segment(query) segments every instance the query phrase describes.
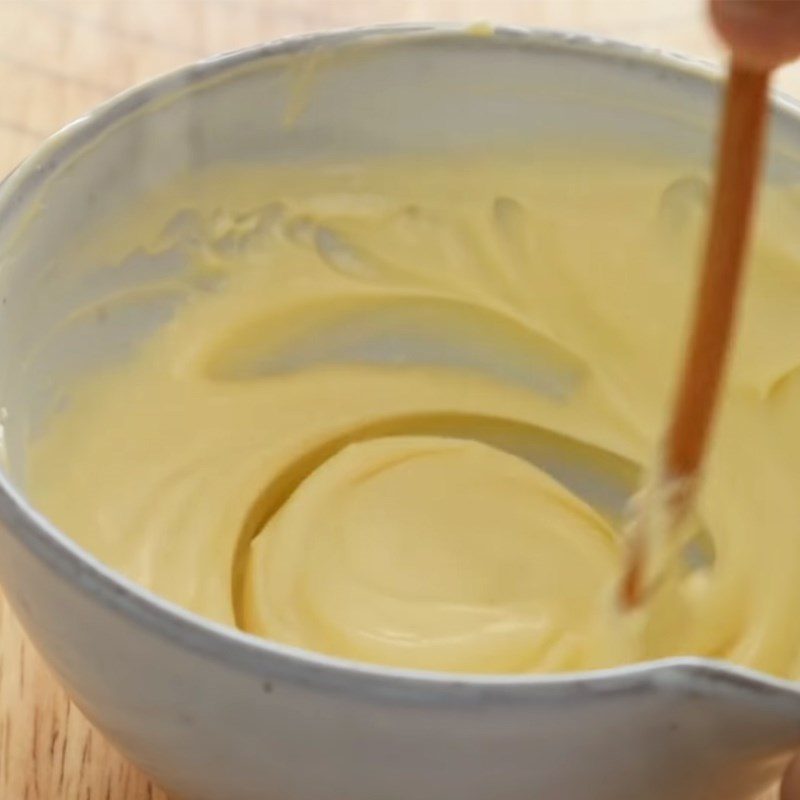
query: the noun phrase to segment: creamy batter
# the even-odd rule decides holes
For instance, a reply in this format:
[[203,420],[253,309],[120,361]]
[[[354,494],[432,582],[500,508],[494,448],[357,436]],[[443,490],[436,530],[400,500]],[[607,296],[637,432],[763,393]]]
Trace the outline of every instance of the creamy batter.
[[81,380],[33,446],[27,482],[38,507],[97,557],[164,597],[205,616],[281,642],[346,658],[405,667],[500,673],[573,670],[685,652],[724,658],[783,675],[800,675],[800,368],[800,195],[792,186],[767,191],[734,363],[698,509],[713,552],[699,569],[676,569],[647,610],[624,618],[612,601],[621,570],[620,499],[636,489],[640,468],[652,462],[671,394],[693,287],[707,192],[705,179],[674,166],[585,154],[579,159],[546,154],[222,170],[184,179],[109,223],[108,231],[86,248],[122,260],[126,250],[179,251],[187,263],[174,316],[123,363]]

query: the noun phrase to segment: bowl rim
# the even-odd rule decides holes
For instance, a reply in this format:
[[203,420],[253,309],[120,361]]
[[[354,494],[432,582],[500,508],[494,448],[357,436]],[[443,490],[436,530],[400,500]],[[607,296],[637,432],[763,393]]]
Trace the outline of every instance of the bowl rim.
[[[721,661],[693,656],[681,656],[599,670],[542,675],[532,674],[499,675],[429,671],[379,666],[326,655],[272,641],[207,619],[166,600],[112,569],[74,542],[32,506],[4,471],[0,471],[0,521],[15,541],[70,585],[136,627],[229,668],[250,672],[261,683],[279,679],[303,686],[390,701],[442,704],[482,704],[492,700],[583,701],[589,696],[604,696],[656,690],[709,693],[772,706],[792,715],[800,713],[800,684]],[[369,41],[386,44],[414,41],[476,39],[475,26],[444,22],[378,25],[291,36],[206,58],[123,91],[51,135],[0,184],[0,224],[57,170],[110,127],[156,101],[262,61]],[[491,38],[537,50],[564,50],[688,78],[705,85],[718,81],[722,70],[712,62],[662,49],[640,46],[600,36],[558,30],[491,25]],[[772,108],[800,128],[800,102],[780,92],[772,92]]]

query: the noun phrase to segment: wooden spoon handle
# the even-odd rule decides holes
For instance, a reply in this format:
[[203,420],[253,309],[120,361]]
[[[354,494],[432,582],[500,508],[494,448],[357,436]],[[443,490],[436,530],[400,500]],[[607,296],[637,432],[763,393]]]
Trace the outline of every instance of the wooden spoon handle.
[[733,62],[725,102],[710,223],[698,296],[681,379],[665,444],[664,467],[666,478],[693,479],[700,469],[717,405],[735,319],[757,183],[759,175],[766,116],[769,73],[752,71]]
[[661,503],[661,524],[668,520],[677,528],[694,501],[694,494],[718,403],[736,315],[760,166],[766,118],[769,71],[755,70],[741,65],[734,59],[731,66],[722,120],[710,221],[698,294],[681,377],[664,446],[663,460],[655,477],[656,485],[648,488],[654,503],[646,503],[630,526],[627,563],[620,589],[620,602],[627,608],[637,607],[649,593],[647,564],[651,537],[647,515],[657,513],[651,505]]

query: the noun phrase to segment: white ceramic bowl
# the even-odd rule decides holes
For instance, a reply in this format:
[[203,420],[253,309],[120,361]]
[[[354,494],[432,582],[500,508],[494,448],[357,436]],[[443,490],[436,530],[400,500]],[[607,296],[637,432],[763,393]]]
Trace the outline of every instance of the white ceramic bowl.
[[[680,154],[688,164],[707,164],[719,87],[705,69],[677,57],[567,34],[500,29],[490,36],[444,27],[404,27],[335,33],[289,40],[200,63],[122,95],[55,136],[8,179],[0,191],[0,393],[10,465],[0,480],[0,578],[10,601],[34,642],[87,716],[131,759],[177,796],[191,800],[659,800],[747,797],[775,777],[792,747],[800,746],[800,692],[794,685],[701,659],[678,659],[598,673],[552,677],[474,677],[380,669],[295,650],[208,623],[134,586],[79,549],[28,504],[20,481],[27,439],[70,375],[101,359],[112,359],[152,328],[160,309],[123,319],[97,320],[77,336],[63,334],[65,318],[98,292],[104,265],[76,265],[62,255],[77,232],[95,226],[100,216],[178,171],[226,160],[288,161],[315,156],[337,158],[559,140],[578,147],[604,139],[643,152]],[[800,179],[800,120],[788,101],[775,100],[770,172],[774,180]]]

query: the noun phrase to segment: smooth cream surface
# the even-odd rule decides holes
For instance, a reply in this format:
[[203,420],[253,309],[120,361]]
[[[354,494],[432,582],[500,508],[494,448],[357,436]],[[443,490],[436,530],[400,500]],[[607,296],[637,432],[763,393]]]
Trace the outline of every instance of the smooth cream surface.
[[[800,193],[792,186],[766,192],[737,350],[699,504],[702,521],[714,544],[713,566],[687,574],[677,569],[645,612],[623,619],[612,601],[622,564],[617,508],[594,508],[566,478],[561,482],[514,444],[530,440],[533,452],[559,453],[599,476],[617,471],[651,463],[668,405],[692,291],[707,190],[704,179],[672,165],[586,154],[576,158],[549,153],[246,169],[233,166],[181,180],[115,220],[84,251],[122,262],[127,251],[180,252],[186,269],[147,289],[179,296],[170,319],[119,365],[81,379],[32,446],[27,483],[37,506],[97,557],[159,594],[200,614],[282,642],[347,658],[406,667],[494,673],[573,670],[686,652],[724,658],[783,675],[799,675],[800,497]],[[126,298],[108,296],[104,313],[113,320]]]

